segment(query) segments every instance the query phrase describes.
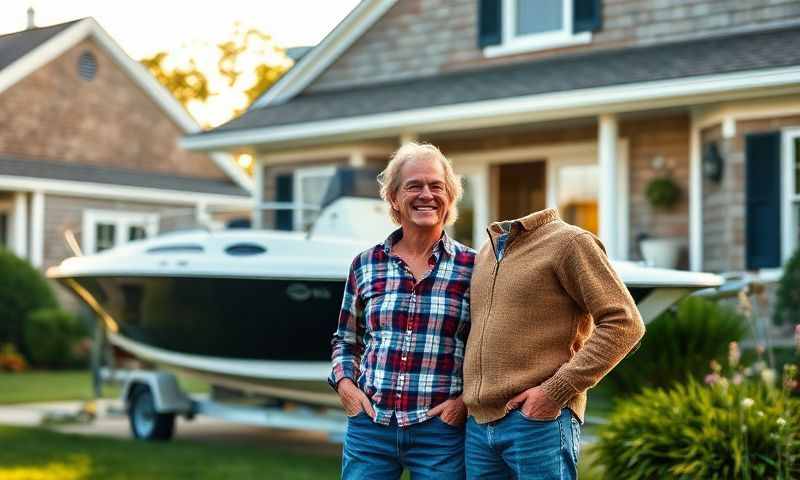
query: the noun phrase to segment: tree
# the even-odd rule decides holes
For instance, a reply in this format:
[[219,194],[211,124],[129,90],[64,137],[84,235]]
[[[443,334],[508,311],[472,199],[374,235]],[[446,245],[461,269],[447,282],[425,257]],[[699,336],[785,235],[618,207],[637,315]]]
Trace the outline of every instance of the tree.
[[170,69],[164,65],[169,53],[161,51],[140,61],[162,85],[164,85],[185,107],[193,100],[205,102],[211,94],[208,80],[205,74],[199,70],[194,59],[190,59],[188,67],[182,68],[178,67]]
[[[141,61],[166,88],[206,126],[221,123],[242,112],[285,73],[292,66],[292,60],[287,57],[284,49],[275,43],[271,36],[254,28],[244,30],[236,23],[230,38],[211,46],[207,44],[205,48],[195,48],[188,52],[159,52]],[[209,121],[198,106],[209,106],[213,102],[216,111],[223,109],[225,114]],[[185,58],[180,66],[174,66],[180,56]]]

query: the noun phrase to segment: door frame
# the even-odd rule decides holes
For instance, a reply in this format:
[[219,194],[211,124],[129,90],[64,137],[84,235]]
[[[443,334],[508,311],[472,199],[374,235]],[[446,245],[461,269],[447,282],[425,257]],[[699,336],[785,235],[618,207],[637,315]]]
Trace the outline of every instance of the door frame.
[[[485,229],[490,222],[495,220],[497,211],[496,190],[491,177],[491,166],[503,164],[542,161],[546,161],[546,188],[547,208],[555,208],[557,199],[555,188],[556,167],[568,164],[599,164],[598,141],[593,141],[539,145],[475,152],[454,153],[448,156],[453,163],[455,172],[471,181],[475,194],[475,215],[473,233],[474,245],[479,246],[487,239]],[[617,251],[621,253],[620,261],[629,258],[630,228],[629,145],[628,138],[619,138],[617,146],[617,216],[619,223]]]

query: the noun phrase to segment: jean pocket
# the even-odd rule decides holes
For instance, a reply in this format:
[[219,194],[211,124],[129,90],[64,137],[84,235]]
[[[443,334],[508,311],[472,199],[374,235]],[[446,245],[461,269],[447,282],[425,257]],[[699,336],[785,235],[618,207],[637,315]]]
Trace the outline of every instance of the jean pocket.
[[346,415],[349,420],[354,420],[359,418],[363,416],[367,416],[366,412],[363,410],[360,411],[354,415]]
[[447,428],[457,430],[462,430],[464,426],[458,426],[450,424],[446,422],[438,416],[434,416],[430,419],[434,422],[442,425],[446,427]]
[[574,460],[577,464],[579,458],[581,439],[581,426],[579,421],[573,415],[571,419],[572,443],[572,447]]

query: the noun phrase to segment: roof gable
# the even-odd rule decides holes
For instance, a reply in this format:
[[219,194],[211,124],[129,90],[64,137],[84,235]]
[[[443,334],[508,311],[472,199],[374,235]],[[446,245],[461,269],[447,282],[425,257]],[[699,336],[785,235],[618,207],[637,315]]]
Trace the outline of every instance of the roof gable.
[[[86,18],[67,23],[0,36],[0,94],[19,81],[56,58],[88,37],[93,38],[125,73],[148,94],[167,116],[185,133],[199,132],[201,128],[169,91],[163,86],[138,62],[129,57],[122,49],[94,19]],[[253,190],[253,181],[237,166],[229,155],[221,154],[210,154],[213,161],[231,178],[239,185],[249,191]]]
[[362,0],[321,42],[305,55],[269,89],[253,103],[250,109],[254,109],[285,102],[301,92],[317,78],[341,55],[394,5],[397,0]]

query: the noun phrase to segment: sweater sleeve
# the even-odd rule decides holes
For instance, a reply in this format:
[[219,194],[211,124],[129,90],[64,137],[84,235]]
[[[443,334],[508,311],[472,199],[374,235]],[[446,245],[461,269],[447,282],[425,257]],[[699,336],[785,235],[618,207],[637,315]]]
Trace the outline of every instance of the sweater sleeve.
[[645,328],[635,302],[612,266],[600,241],[589,232],[575,235],[562,249],[556,265],[556,274],[563,288],[582,310],[591,315],[596,328],[582,348],[550,378],[543,383],[542,387],[550,398],[562,405],[566,404],[573,396],[595,385],[635,347],[644,334]]

